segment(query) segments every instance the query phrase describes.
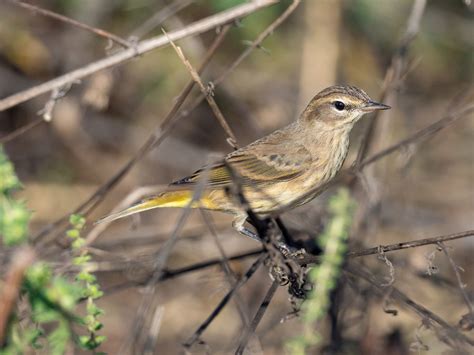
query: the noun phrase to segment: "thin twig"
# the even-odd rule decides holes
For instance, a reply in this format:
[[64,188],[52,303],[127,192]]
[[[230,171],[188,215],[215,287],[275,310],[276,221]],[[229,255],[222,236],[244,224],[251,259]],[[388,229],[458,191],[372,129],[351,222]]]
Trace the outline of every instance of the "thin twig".
[[[164,35],[154,37],[150,39],[139,42],[136,46],[124,50],[107,57],[91,63],[39,85],[12,95],[4,99],[0,100],[0,112],[52,90],[88,76],[102,70],[113,67],[135,57],[169,44],[168,40]],[[246,16],[258,10],[276,3],[276,0],[254,0],[251,2],[242,4],[225,11],[218,13],[197,21],[181,29],[168,33],[169,38],[174,41],[191,36],[198,35]]]
[[[469,230],[467,231],[446,235],[422,239],[399,243],[392,244],[384,246],[383,245],[358,251],[352,251],[347,254],[347,258],[353,258],[365,256],[370,255],[376,255],[382,252],[384,253],[423,246],[433,244],[437,244],[443,242],[459,239],[470,237],[474,236],[474,230]],[[317,262],[320,258],[317,256],[306,255],[301,261],[302,263],[306,263],[308,264]]]
[[423,138],[430,137],[445,128],[446,128],[459,119],[466,116],[474,111],[474,105],[470,105],[465,107],[458,111],[453,113],[449,113],[437,121],[430,125],[416,132],[410,136],[395,144],[376,153],[364,160],[357,166],[354,167],[354,170],[360,170],[366,166],[375,162],[382,158]]
[[296,9],[301,2],[301,0],[293,0],[292,4],[290,4],[286,10],[265,29],[246,49],[225,71],[214,80],[212,81],[215,86],[219,85],[223,80],[229,76],[252,51],[260,47],[261,43],[281,25]]
[[102,29],[97,28],[83,23],[68,17],[46,9],[17,0],[6,0],[13,4],[38,14],[61,21],[95,34],[101,37],[105,38],[114,42],[125,48],[129,48],[133,46],[131,43],[124,39],[120,38],[120,37]]
[[[204,85],[199,75],[185,56],[181,48],[174,43],[170,38],[169,40],[171,45],[177,54],[178,56],[190,73],[193,79],[200,89],[202,94],[204,95],[215,116],[222,127],[226,133],[228,137],[227,141],[234,149],[238,149],[237,143],[237,139],[235,135],[224,117],[215,100],[213,96],[214,96],[213,89],[209,87],[207,89]],[[167,33],[163,30],[166,37],[168,37]]]
[[[293,0],[293,3],[277,18],[249,45],[247,47],[237,59],[222,73],[218,77],[211,81],[213,84],[214,88],[221,84],[240,64],[253,50],[260,48],[262,42],[270,35],[295,11],[301,0]],[[195,109],[205,98],[205,95],[199,95],[190,106],[190,111]]]
[[[354,258],[371,255],[375,255],[379,254],[381,250],[385,253],[406,249],[436,244],[440,242],[450,241],[474,236],[474,229],[469,231],[423,239],[383,246],[379,246],[358,251],[352,251],[347,254],[347,258]],[[221,264],[222,258],[215,258],[180,268],[168,270],[168,269],[163,270],[163,274],[159,282],[163,281],[184,275],[188,273],[198,271],[210,267]],[[227,257],[229,261],[238,260],[262,254],[265,249],[258,249]],[[320,261],[320,256],[306,254],[304,257],[297,259],[298,263],[305,265],[317,263]],[[142,282],[129,281],[127,283],[114,286],[107,290],[107,293],[124,289],[125,288],[144,285]],[[122,269],[130,267],[128,264],[121,262]],[[119,271],[119,268],[114,268],[113,271]]]
[[[172,279],[180,276],[185,275],[191,272],[199,271],[203,269],[222,264],[222,258],[216,258],[190,265],[185,267],[174,269],[164,269],[162,276],[158,282]],[[125,283],[115,285],[105,289],[105,294],[108,295],[126,289],[130,287],[143,286],[144,282],[128,281]],[[228,257],[229,262],[230,261],[240,260],[244,259],[262,254],[264,251],[261,249],[257,249]]]
[[173,2],[154,14],[148,19],[141,24],[138,28],[134,30],[130,36],[132,38],[140,39],[142,38],[154,29],[162,24],[166,20],[181,10],[188,6],[192,4],[196,0],[178,0]]
[[[423,319],[427,319],[439,325],[446,331],[446,335],[457,343],[461,342],[470,345],[474,345],[474,341],[458,331],[458,330],[450,325],[446,321],[423,306],[415,302],[402,292],[396,288],[392,286],[390,297],[397,300],[405,305],[416,313],[420,315]],[[375,277],[368,272],[364,270],[362,266],[358,265],[357,267],[346,267],[345,272],[349,275],[360,277],[367,281],[374,286],[378,293],[382,295],[386,295],[386,290]],[[450,344],[448,344],[459,350],[459,346]]]
[[0,144],[4,144],[9,142],[13,140],[26,133],[32,129],[38,126],[43,122],[45,122],[44,118],[39,117],[41,118],[35,118],[35,120],[27,124],[0,138]]
[[187,349],[191,348],[196,341],[198,341],[202,334],[207,328],[210,324],[219,314],[235,293],[237,291],[247,282],[263,262],[267,256],[263,253],[250,267],[247,271],[242,277],[234,286],[224,297],[215,309],[211,313],[208,317],[188,339],[183,345]]
[[250,338],[254,334],[256,329],[267,309],[275,293],[279,286],[278,282],[273,281],[264,298],[249,327],[246,327],[238,347],[235,353],[237,355],[242,355],[244,352]]
[[203,173],[195,188],[191,199],[182,212],[169,238],[155,255],[154,259],[152,276],[148,282],[146,287],[143,292],[144,295],[136,316],[134,323],[133,330],[121,348],[120,354],[128,351],[131,345],[137,345],[144,328],[146,319],[149,312],[151,303],[153,302],[156,291],[156,285],[163,275],[163,271],[167,263],[172,250],[176,243],[179,235],[185,223],[191,212],[191,208],[194,203],[200,200],[201,197],[208,179],[208,167]]
[[[418,32],[420,24],[426,5],[426,0],[415,0],[413,4],[407,24],[405,33],[401,40],[399,45],[392,57],[391,64],[386,71],[383,90],[378,100],[382,103],[395,87],[393,83],[399,83],[400,79],[403,75],[403,71],[407,60],[408,48],[415,38]],[[355,162],[355,165],[359,165],[363,160],[369,151],[374,135],[375,129],[377,122],[377,117],[380,113],[380,111],[368,118],[369,121],[363,135]]]
[[449,253],[447,249],[447,248],[441,240],[437,244],[442,250],[448,259],[454,272],[455,273],[459,289],[468,309],[469,313],[473,316],[474,316],[473,307],[470,300],[465,288],[465,284],[463,282],[459,271],[459,267],[458,267]]
[[151,324],[149,329],[147,338],[145,342],[144,350],[143,354],[148,355],[152,355],[155,353],[155,349],[156,343],[161,326],[164,308],[163,306],[158,306],[155,310]]
[[[206,210],[200,208],[201,215],[212,236],[221,256],[222,260],[221,266],[226,276],[226,278],[230,288],[236,283],[237,277],[230,266],[229,260],[217,234],[211,214]],[[235,300],[237,307],[238,312],[241,319],[244,327],[248,326],[247,306],[244,303],[244,302],[238,293],[236,293]]]
[[0,138],[0,144],[6,143],[24,134],[39,125],[43,121],[47,122],[49,123],[52,119],[53,111],[58,101],[65,96],[70,89],[72,85],[72,83],[62,88],[59,88],[52,90],[50,98],[45,104],[44,106],[37,114],[41,116],[41,118],[35,120],[26,125],[19,128],[5,136]]

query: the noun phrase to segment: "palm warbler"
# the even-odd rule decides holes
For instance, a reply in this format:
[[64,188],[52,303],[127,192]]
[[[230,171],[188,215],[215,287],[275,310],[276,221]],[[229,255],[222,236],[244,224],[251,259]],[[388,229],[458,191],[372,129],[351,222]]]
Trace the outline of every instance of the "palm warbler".
[[[97,222],[108,222],[143,211],[163,207],[183,207],[202,208],[230,213],[235,216],[233,226],[243,234],[249,235],[244,225],[247,215],[235,197],[228,193],[228,189],[233,183],[233,171],[239,178],[243,194],[250,207],[256,214],[266,216],[279,211],[284,207],[295,207],[311,200],[319,193],[318,188],[332,179],[342,166],[348,152],[350,131],[354,125],[364,114],[377,110],[389,109],[389,106],[372,101],[364,91],[352,86],[333,86],[323,90],[312,99],[299,118],[295,122],[227,155],[222,162],[200,169],[193,174],[170,184],[167,190],[146,199],[120,212],[106,216]],[[202,176],[206,177],[204,189],[198,200],[192,202],[194,191]]]

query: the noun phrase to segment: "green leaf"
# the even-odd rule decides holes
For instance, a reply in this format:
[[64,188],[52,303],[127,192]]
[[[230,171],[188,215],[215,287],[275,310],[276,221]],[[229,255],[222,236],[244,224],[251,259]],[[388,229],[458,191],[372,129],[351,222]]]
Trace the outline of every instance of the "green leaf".
[[86,221],[84,217],[80,215],[76,214],[72,214],[70,217],[69,221],[70,223],[75,229],[80,230],[84,227]]
[[86,254],[85,255],[81,255],[73,259],[73,264],[79,266],[84,264],[90,260],[91,258],[91,256]]
[[40,289],[46,286],[50,281],[52,277],[52,272],[49,266],[43,262],[39,262],[34,264],[27,270],[26,274],[26,278],[30,286],[37,289]]
[[78,281],[83,281],[89,283],[95,283],[96,281],[96,277],[92,274],[87,271],[81,271],[81,272],[77,274],[76,279]]
[[13,200],[9,200],[5,197],[0,196],[0,235],[2,235],[4,243],[8,246],[18,245],[26,241],[28,233],[28,225],[30,218],[30,213],[26,208],[23,202]]
[[9,160],[4,151],[0,145],[0,193],[8,194],[14,189],[20,188],[21,184],[15,173],[13,165]]
[[47,338],[49,343],[50,350],[50,354],[55,355],[62,355],[66,352],[67,346],[71,338],[71,333],[66,321],[59,321],[57,328],[50,333]]
[[69,237],[74,239],[79,237],[80,235],[80,234],[79,230],[75,229],[69,229],[71,230],[67,230],[66,235]]
[[103,309],[99,308],[95,303],[91,302],[89,302],[86,307],[87,311],[88,314],[93,316],[96,317],[105,313]]
[[85,240],[82,238],[78,238],[72,243],[71,247],[75,250],[79,249],[85,245]]
[[66,310],[73,310],[75,307],[77,302],[81,296],[81,291],[80,287],[76,285],[71,283],[65,279],[61,277],[54,277],[52,284],[46,291],[46,295],[54,302],[60,305],[60,307]]
[[92,297],[90,298],[95,299],[102,297],[103,296],[103,292],[100,289],[98,285],[94,284],[89,284],[88,286],[87,284],[87,289],[88,297]]

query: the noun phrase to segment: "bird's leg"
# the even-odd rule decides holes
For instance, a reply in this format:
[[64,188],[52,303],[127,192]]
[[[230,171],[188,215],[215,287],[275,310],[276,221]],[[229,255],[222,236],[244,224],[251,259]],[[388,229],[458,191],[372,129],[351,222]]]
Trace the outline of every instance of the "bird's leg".
[[242,214],[237,216],[236,217],[232,223],[233,228],[235,229],[241,234],[245,236],[255,240],[259,242],[261,242],[261,240],[258,236],[257,234],[245,227],[244,228],[245,221],[246,223],[247,216],[246,214]]

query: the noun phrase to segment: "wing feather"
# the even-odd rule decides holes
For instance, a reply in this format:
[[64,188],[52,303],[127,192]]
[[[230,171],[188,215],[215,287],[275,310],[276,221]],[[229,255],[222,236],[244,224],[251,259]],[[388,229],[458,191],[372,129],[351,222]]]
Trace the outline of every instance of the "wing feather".
[[[261,144],[257,146],[249,146],[245,149],[238,150],[228,155],[225,159],[228,164],[242,177],[244,184],[249,185],[257,184],[258,185],[276,182],[288,181],[295,178],[303,173],[308,162],[311,161],[311,156],[304,146],[293,146],[290,153],[290,149],[285,149],[279,145]],[[218,163],[207,168],[208,179],[207,185],[211,187],[223,187],[232,184],[232,178],[225,163]],[[172,185],[177,185],[196,184],[200,179],[206,168],[202,168],[189,176],[172,183]]]

